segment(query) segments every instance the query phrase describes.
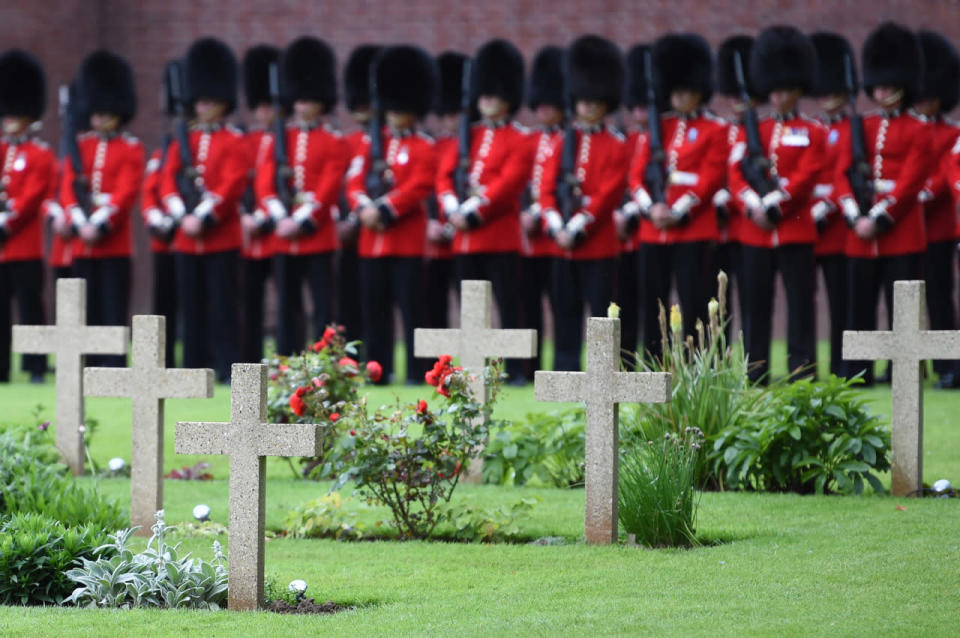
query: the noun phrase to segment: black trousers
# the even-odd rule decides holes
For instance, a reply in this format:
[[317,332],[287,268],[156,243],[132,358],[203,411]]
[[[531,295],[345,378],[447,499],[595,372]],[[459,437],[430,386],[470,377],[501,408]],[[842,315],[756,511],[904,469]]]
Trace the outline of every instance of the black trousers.
[[[431,328],[447,328],[449,321],[449,302],[451,290],[457,295],[457,285],[455,274],[455,261],[451,258],[429,258],[424,263],[424,307],[420,313],[422,327]],[[408,377],[417,380],[422,379],[424,374],[432,367],[433,360],[428,358],[421,358],[414,360],[408,360]]]
[[[956,243],[952,241],[930,243],[924,256],[923,273],[926,283],[926,300],[931,330],[958,330],[957,315],[954,303],[955,293]],[[956,372],[957,365],[954,361],[942,360],[933,360],[933,369],[939,375]]]
[[241,310],[239,324],[239,341],[240,355],[239,362],[259,363],[263,360],[264,315],[266,285],[272,273],[272,259],[256,259],[240,258]]
[[645,351],[658,358],[662,355],[659,322],[659,306],[661,302],[668,311],[671,279],[675,280],[683,321],[683,331],[685,335],[694,335],[697,317],[707,323],[707,302],[715,281],[711,242],[702,241],[671,244],[643,244],[640,249],[640,280],[643,335],[643,344]]
[[360,282],[359,261],[355,246],[341,248],[338,258],[336,291],[337,295],[336,321],[345,327],[348,339],[357,339],[361,337],[363,327],[362,298]]
[[606,317],[609,304],[613,300],[616,287],[617,260],[613,258],[590,260],[555,259],[554,280],[555,328],[555,353],[554,370],[575,371],[581,369],[581,354],[584,337],[584,304],[592,317]]
[[[873,331],[877,329],[877,306],[881,289],[886,302],[888,325],[892,325],[893,282],[899,280],[916,280],[921,278],[923,257],[923,253],[898,256],[873,258],[848,258],[848,287],[851,304],[848,309],[848,329]],[[873,361],[847,361],[847,374],[852,376],[862,371],[867,385],[873,385]]]
[[521,293],[520,297],[521,325],[524,328],[537,330],[538,346],[535,358],[531,360],[523,361],[523,377],[529,382],[533,382],[535,370],[542,369],[541,356],[546,338],[544,326],[543,301],[545,296],[549,301],[551,310],[555,313],[552,285],[554,257],[521,257]]
[[[11,343],[12,335],[12,303],[15,297],[18,308],[18,322],[23,325],[43,325],[45,321],[42,301],[43,281],[43,263],[41,259],[0,262],[0,381],[7,382],[10,378]],[[32,375],[43,375],[47,369],[47,355],[22,355],[22,369]]]
[[640,293],[639,272],[639,251],[633,251],[620,254],[618,263],[616,301],[620,307],[621,327],[621,345],[624,363],[628,366],[632,366],[639,346],[640,317],[639,312],[640,306],[639,297]]
[[53,267],[51,270],[55,281],[61,278],[69,278],[74,277],[74,272],[72,266],[66,266],[64,267]]
[[274,262],[278,295],[277,352],[282,355],[292,355],[302,351],[309,341],[306,332],[306,313],[303,301],[303,284],[307,284],[312,301],[313,309],[311,338],[319,339],[331,319],[331,301],[335,295],[335,285],[333,267],[334,252],[304,255],[276,255]]
[[399,309],[403,323],[404,339],[407,356],[407,380],[420,381],[415,375],[425,364],[414,359],[414,329],[420,325],[421,319],[419,297],[423,288],[423,262],[421,257],[383,257],[379,258],[363,258],[359,260],[360,272],[361,303],[364,309],[363,340],[367,359],[379,362],[384,370],[380,384],[387,384],[394,371],[394,349],[393,310],[395,306]]
[[153,312],[166,318],[165,326],[166,340],[166,366],[171,367],[176,367],[175,356],[175,349],[178,332],[178,301],[175,257],[173,253],[164,253],[154,252],[153,257],[153,297],[152,302]]
[[[499,310],[501,327],[509,329],[520,327],[520,301],[518,293],[520,260],[516,253],[479,253],[456,256],[457,282],[458,295],[461,281],[468,280],[487,280],[491,282],[494,297]],[[511,380],[524,378],[524,359],[506,359],[506,371]]]
[[232,364],[238,358],[237,317],[237,274],[239,254],[235,250],[201,255],[176,254],[175,258],[181,319],[183,330],[183,365],[187,368],[213,367],[219,382],[229,383]]
[[765,381],[769,370],[771,331],[775,275],[779,270],[786,292],[788,316],[787,335],[788,371],[804,370],[801,376],[815,375],[816,347],[814,316],[815,264],[813,244],[788,244],[773,248],[761,248],[745,245],[741,247],[742,261],[742,280],[749,316],[744,335],[746,348],[752,365],[749,376],[752,381]]
[[[73,265],[74,275],[87,281],[87,305],[86,312],[88,325],[115,326],[124,326],[128,324],[128,313],[130,289],[131,261],[129,257],[116,257],[112,258],[77,258]],[[126,355],[87,355],[86,360],[87,365],[94,366],[121,367],[126,366]]]
[[847,258],[844,254],[820,256],[815,259],[823,275],[828,304],[829,318],[830,372],[837,376],[846,376],[846,364],[842,356],[842,346],[843,332],[846,327],[848,310]]

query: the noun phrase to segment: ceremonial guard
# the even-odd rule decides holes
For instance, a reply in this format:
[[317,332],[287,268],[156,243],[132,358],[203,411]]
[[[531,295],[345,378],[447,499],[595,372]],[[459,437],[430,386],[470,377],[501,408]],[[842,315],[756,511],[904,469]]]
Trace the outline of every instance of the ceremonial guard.
[[[923,205],[927,243],[923,272],[926,283],[926,298],[931,330],[958,330],[958,325],[954,301],[956,297],[955,285],[957,228],[957,208],[954,201],[950,170],[951,151],[956,148],[960,126],[945,117],[957,104],[960,93],[960,58],[954,46],[940,34],[929,31],[919,31],[918,36],[923,54],[924,68],[920,90],[913,108],[920,115],[928,119],[932,159],[931,173],[920,195]],[[960,378],[955,361],[933,360],[933,367],[938,376],[937,387],[942,388],[960,387]]]
[[[841,138],[838,154],[842,161],[836,166],[836,197],[852,230],[848,235],[846,246],[850,308],[848,329],[867,331],[876,330],[876,316],[880,290],[884,290],[888,319],[892,321],[893,281],[920,279],[926,243],[923,210],[919,195],[934,165],[930,129],[924,118],[907,109],[918,94],[923,73],[923,58],[918,39],[905,27],[887,21],[876,29],[865,40],[862,56],[864,90],[881,109],[862,118],[865,144],[862,173],[853,156],[854,149],[850,138]],[[847,371],[850,376],[862,371],[867,385],[873,384],[873,363],[851,360]],[[857,175],[865,177],[856,189]]]
[[[50,190],[42,208],[45,217],[49,240],[48,263],[55,279],[73,276],[73,226],[69,222],[68,216],[59,202],[63,161],[55,165]],[[62,160],[66,160],[68,155],[67,144],[68,136],[74,136],[89,129],[89,114],[84,112],[77,91],[77,83],[76,79],[67,86],[62,86],[60,90],[61,144],[60,152]]]
[[168,150],[162,171],[161,195],[165,208],[179,226],[173,242],[183,329],[184,368],[213,367],[220,382],[229,382],[231,365],[237,354],[237,320],[236,313],[238,256],[242,243],[239,207],[248,179],[248,144],[241,131],[224,121],[236,106],[238,66],[235,56],[223,42],[214,38],[204,38],[192,44],[185,58],[185,106],[197,117],[188,131],[181,128]]
[[[816,52],[809,38],[792,27],[776,26],[761,31],[751,52],[750,71],[757,93],[770,102],[773,113],[758,124],[759,149],[748,148],[751,136],[745,126],[739,133],[729,159],[728,183],[732,197],[740,201],[746,216],[740,229],[742,261],[741,284],[748,318],[745,323],[744,340],[751,362],[750,379],[764,383],[768,381],[775,274],[779,271],[787,294],[787,357],[789,372],[815,375],[816,345],[814,327],[814,248],[816,229],[811,210],[814,200],[814,189],[824,164],[825,128],[819,123],[796,112],[799,97],[812,91],[816,73]],[[758,155],[764,168],[761,179],[754,179],[752,166],[743,162],[756,161]]]
[[[77,172],[71,160],[64,163],[59,202],[68,215],[75,234],[73,241],[74,273],[87,281],[87,320],[90,325],[126,325],[128,321],[132,246],[131,217],[140,195],[145,165],[144,149],[140,141],[122,130],[136,113],[137,102],[132,70],[127,62],[115,54],[102,50],[91,54],[82,63],[77,82],[78,92],[85,109],[90,115],[90,131],[79,136],[76,141],[88,192],[80,192],[76,185]],[[92,365],[125,366],[125,355],[101,355],[89,358]]]
[[[458,281],[474,279],[491,281],[503,328],[518,328],[520,315],[515,280],[519,265],[518,255],[521,243],[520,212],[522,194],[529,180],[534,150],[529,141],[529,131],[513,121],[513,116],[522,103],[524,84],[524,64],[522,56],[515,46],[506,40],[499,39],[487,42],[477,52],[472,61],[472,79],[473,91],[481,120],[472,127],[469,153],[458,144],[447,148],[440,160],[436,191],[442,214],[457,230],[452,247],[456,256]],[[507,372],[516,383],[523,378],[522,362],[508,361]]]
[[[346,143],[341,135],[323,120],[337,103],[336,64],[334,51],[322,40],[307,35],[293,42],[284,52],[280,62],[281,79],[287,99],[292,103],[293,113],[278,152],[277,139],[271,139],[257,172],[256,184],[257,200],[276,225],[276,272],[279,308],[277,350],[279,354],[290,355],[302,350],[308,342],[300,319],[305,313],[302,292],[305,282],[309,290],[313,309],[312,338],[319,340],[332,316],[330,302],[334,297],[334,258],[338,243],[335,221],[338,200],[349,158]],[[285,159],[289,166],[280,165]]]
[[[532,383],[535,370],[542,369],[540,358],[547,335],[544,326],[543,308],[544,298],[548,299],[552,311],[554,307],[552,288],[554,261],[562,252],[547,231],[543,216],[543,203],[544,171],[558,141],[562,138],[566,97],[563,63],[564,50],[555,46],[546,46],[538,51],[534,59],[527,89],[527,105],[535,114],[539,127],[529,135],[535,151],[529,187],[529,203],[521,213],[522,228],[520,306],[522,312],[521,327],[537,330],[539,343],[536,357],[524,369],[524,378]],[[554,326],[558,319],[554,313]]]
[[[271,88],[271,66],[279,64],[280,50],[272,45],[262,44],[250,48],[244,55],[243,64],[244,89],[247,106],[253,117],[253,125],[245,136],[249,146],[248,157],[251,161],[249,182],[242,209],[243,242],[240,264],[241,311],[239,325],[239,361],[257,363],[263,359],[264,317],[266,286],[271,276],[275,242],[274,231],[276,221],[258,204],[253,183],[268,157],[270,142],[278,120],[283,120],[285,114],[275,109]],[[287,318],[281,315],[278,319],[278,326]],[[279,69],[275,73],[279,82]]]
[[[640,281],[644,348],[655,357],[660,357],[659,304],[668,305],[671,277],[675,280],[682,313],[684,334],[694,335],[696,320],[707,316],[707,301],[713,290],[713,267],[711,252],[718,235],[717,220],[713,204],[713,196],[724,184],[727,124],[704,109],[713,91],[713,70],[711,50],[703,38],[695,34],[669,34],[657,40],[652,49],[652,62],[658,85],[658,94],[669,100],[672,111],[650,126],[658,126],[663,149],[653,149],[652,135],[648,135],[631,163],[629,179],[630,193],[644,215],[640,230]],[[665,157],[664,165],[651,171],[665,176],[665,183],[654,186],[648,182],[652,163],[657,161],[657,154]],[[650,189],[662,190],[662,199]]]
[[[33,136],[36,123],[43,115],[46,101],[45,74],[39,61],[28,52],[12,48],[0,56],[0,117],[2,121],[0,184],[0,381],[10,381],[11,324],[11,303],[16,296],[19,321],[23,324],[39,325],[45,323],[42,302],[43,280],[43,216],[41,208],[51,189],[51,181],[55,173],[56,158],[48,145]],[[42,355],[24,355],[22,364],[34,383],[43,383],[47,357]]]
[[397,306],[402,319],[409,370],[416,369],[412,354],[414,329],[418,324],[423,273],[422,268],[427,226],[426,201],[437,174],[436,149],[432,138],[418,131],[418,123],[432,108],[437,84],[435,62],[425,51],[415,46],[395,46],[382,50],[374,66],[377,94],[373,97],[385,114],[386,126],[380,130],[372,125],[359,153],[352,159],[348,175],[347,198],[361,225],[358,247],[364,320],[363,338],[368,359],[379,361],[383,365],[385,383],[393,369],[393,343],[389,327],[393,321],[393,307]]
[[[541,196],[548,231],[562,250],[564,255],[556,261],[553,299],[557,318],[554,368],[560,370],[579,370],[584,327],[583,316],[585,303],[591,316],[606,316],[609,304],[614,298],[619,240],[613,214],[624,198],[629,154],[623,135],[605,124],[605,117],[619,107],[624,84],[623,55],[615,44],[599,36],[587,35],[575,40],[568,49],[566,88],[575,110],[575,120],[555,142],[544,172]],[[564,181],[573,188],[561,188]]]

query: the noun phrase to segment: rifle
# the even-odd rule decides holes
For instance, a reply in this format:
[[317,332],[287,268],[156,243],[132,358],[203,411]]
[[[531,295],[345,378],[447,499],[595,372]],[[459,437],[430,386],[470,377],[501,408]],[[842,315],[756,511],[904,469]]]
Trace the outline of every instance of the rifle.
[[202,199],[202,180],[193,163],[193,158],[190,146],[184,102],[184,97],[181,91],[181,70],[179,64],[170,65],[170,88],[176,114],[174,125],[174,134],[178,145],[181,167],[176,179],[179,192],[187,212],[192,212]]
[[78,206],[85,216],[89,216],[92,209],[90,186],[89,181],[84,171],[80,150],[77,141],[77,132],[76,128],[77,120],[77,107],[71,100],[71,89],[66,85],[61,85],[59,91],[60,114],[62,131],[60,154],[69,161],[74,174],[73,182],[71,186]]
[[271,100],[275,114],[274,119],[274,157],[276,168],[274,178],[277,196],[288,212],[290,212],[296,197],[290,184],[290,179],[292,172],[289,163],[285,121],[282,115],[279,84],[279,71],[276,63],[272,63],[269,68],[269,87]]
[[471,61],[468,57],[463,63],[461,95],[461,112],[458,127],[458,161],[454,176],[455,189],[458,200],[462,202],[469,197],[469,179],[471,136]]
[[574,116],[572,102],[572,98],[568,98],[564,128],[564,135],[561,160],[561,178],[558,187],[558,195],[561,216],[565,224],[582,205],[582,194],[580,188],[580,183],[576,173],[576,167],[578,151],[577,133],[574,124]]
[[644,57],[644,64],[645,80],[647,85],[648,135],[648,141],[649,155],[644,175],[644,183],[653,203],[665,203],[665,191],[667,183],[666,163],[666,155],[663,144],[660,116],[653,74],[651,52],[647,51]]
[[[779,182],[776,177],[771,174],[771,163],[764,150],[759,131],[759,123],[757,114],[750,102],[750,97],[746,87],[741,57],[739,52],[734,52],[734,67],[736,80],[741,99],[744,103],[743,125],[746,133],[747,141],[746,153],[739,163],[739,167],[745,179],[752,189],[759,195],[761,199],[769,193],[779,189]],[[776,223],[783,217],[778,205],[772,205],[766,209],[766,215],[770,221]]]
[[385,194],[389,188],[388,180],[386,175],[388,168],[384,155],[384,146],[382,130],[382,117],[377,85],[375,64],[371,63],[369,75],[369,88],[371,104],[371,115],[368,126],[368,133],[370,140],[370,168],[365,179],[365,187],[367,195],[371,200],[375,200]]
[[850,112],[849,116],[852,157],[852,162],[846,173],[855,199],[862,215],[867,214],[872,205],[874,197],[874,186],[871,179],[872,171],[867,159],[865,136],[862,118],[856,109],[856,92],[854,87],[852,61],[849,55],[845,55],[844,59],[845,75],[845,82],[849,97]]

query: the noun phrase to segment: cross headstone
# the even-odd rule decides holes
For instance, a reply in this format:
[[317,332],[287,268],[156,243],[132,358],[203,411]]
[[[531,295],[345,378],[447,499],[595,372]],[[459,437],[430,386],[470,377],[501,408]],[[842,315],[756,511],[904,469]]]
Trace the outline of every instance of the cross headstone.
[[921,281],[895,281],[894,287],[892,331],[845,331],[843,339],[843,359],[865,360],[888,359],[892,361],[892,429],[891,488],[894,496],[904,496],[922,488],[922,456],[923,396],[921,366],[925,359],[960,359],[960,331],[941,331],[923,330],[925,311],[925,283]]
[[[498,357],[519,358],[532,358],[536,356],[537,346],[537,331],[532,329],[495,329],[491,328],[493,299],[491,281],[465,280],[461,283],[460,329],[416,329],[414,335],[415,357],[429,357],[447,354],[459,358],[461,366],[472,375],[471,389],[477,401],[485,403],[488,398],[488,390],[482,373],[488,358]],[[482,468],[482,459],[478,457],[471,461],[466,478],[467,482],[480,483]]]
[[620,319],[590,318],[587,327],[587,364],[585,372],[556,372],[536,371],[535,376],[535,400],[540,401],[565,402],[584,402],[586,407],[585,510],[585,534],[587,542],[593,544],[609,544],[618,541],[618,502],[619,438],[618,429],[619,403],[652,403],[669,401],[671,396],[671,377],[670,373],[620,372]]
[[131,524],[140,527],[137,534],[149,536],[156,511],[163,509],[164,407],[164,400],[168,398],[208,398],[213,396],[214,374],[211,369],[167,369],[165,365],[166,353],[165,316],[140,315],[133,317],[131,368],[86,368],[84,372],[84,392],[85,396],[127,397],[132,398]]
[[82,474],[85,460],[84,438],[79,426],[85,423],[82,368],[85,354],[126,354],[130,330],[125,326],[86,326],[86,282],[82,279],[58,279],[56,290],[56,313],[55,326],[12,326],[12,350],[19,353],[34,354],[54,354],[56,358],[56,444],[66,463],[76,476]]
[[217,454],[230,456],[228,558],[228,605],[231,610],[257,610],[263,604],[265,507],[266,482],[265,461],[267,456],[316,456],[321,453],[322,441],[315,424],[266,424],[267,380],[265,365],[257,364],[232,364],[231,421],[227,423],[178,422],[175,436],[175,450],[177,454]]

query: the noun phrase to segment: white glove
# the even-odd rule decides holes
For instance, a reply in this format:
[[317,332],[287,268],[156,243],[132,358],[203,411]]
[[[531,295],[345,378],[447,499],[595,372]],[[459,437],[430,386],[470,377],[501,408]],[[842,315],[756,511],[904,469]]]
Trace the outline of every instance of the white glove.
[[788,199],[787,194],[780,190],[775,190],[766,194],[761,201],[761,207],[765,209],[780,205],[780,203]]
[[575,235],[584,231],[586,226],[594,220],[592,216],[583,212],[574,214],[567,224],[566,227],[569,233]]
[[690,193],[685,193],[676,200],[671,208],[671,214],[676,218],[681,218],[689,214],[690,209],[698,202],[697,198]]
[[201,201],[193,210],[193,214],[197,217],[201,219],[205,218],[211,215],[216,202],[212,197],[204,197]]
[[361,193],[356,196],[358,208],[364,208],[370,206],[374,206],[374,202],[366,193]]
[[844,216],[852,224],[860,217],[861,212],[857,203],[852,197],[848,197],[841,200],[841,204]]
[[641,214],[641,207],[639,203],[634,200],[630,200],[623,205],[621,209],[621,212],[624,218],[631,218]]
[[152,208],[147,211],[147,219],[148,225],[159,228],[163,227],[164,221],[167,217],[157,208]]
[[880,217],[889,217],[888,208],[890,204],[889,200],[883,199],[875,204],[869,211],[869,217],[874,220]]
[[111,215],[115,212],[115,207],[107,205],[98,207],[91,215],[89,219],[89,222],[95,225],[99,225],[108,222]]
[[633,193],[633,200],[639,205],[640,211],[647,211],[653,204],[652,199],[644,187],[640,187]]
[[286,217],[287,213],[285,206],[281,203],[279,199],[275,197],[264,200],[264,206],[266,207],[267,211],[271,218],[277,221]]
[[61,218],[65,215],[65,212],[58,202],[51,200],[47,202],[47,216],[52,219],[56,219]]
[[546,211],[545,215],[549,234],[553,235],[562,230],[564,226],[562,218],[558,211],[551,209]]
[[826,201],[821,200],[812,206],[811,210],[811,214],[815,222],[819,222],[825,218],[833,207]]
[[459,213],[465,216],[472,214],[476,214],[480,206],[484,204],[483,198],[476,196],[472,196],[462,203],[459,208]]
[[312,218],[312,216],[316,208],[315,204],[308,202],[300,205],[293,211],[292,218],[299,223]]
[[178,195],[171,195],[164,200],[164,203],[169,214],[176,220],[180,220],[187,212],[183,201]]
[[88,221],[86,216],[83,211],[79,206],[74,205],[69,207],[68,211],[70,216],[70,223],[74,226],[78,228]]
[[722,188],[715,193],[713,197],[712,202],[715,207],[720,208],[724,207],[730,202],[731,196],[728,190],[724,188]]
[[440,203],[444,213],[447,217],[451,217],[459,212],[460,205],[456,196],[450,193],[446,193],[440,197]]
[[748,209],[760,209],[763,207],[762,202],[758,194],[751,189],[743,193],[740,197]]

